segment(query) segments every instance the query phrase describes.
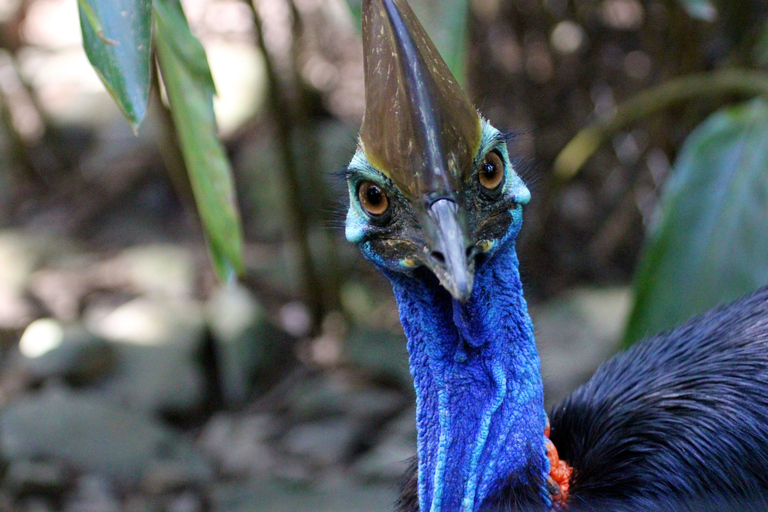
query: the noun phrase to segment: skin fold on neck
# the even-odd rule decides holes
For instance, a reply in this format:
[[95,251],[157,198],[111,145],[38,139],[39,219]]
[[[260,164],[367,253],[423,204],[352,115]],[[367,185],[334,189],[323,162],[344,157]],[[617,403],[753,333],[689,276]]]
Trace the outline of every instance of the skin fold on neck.
[[539,359],[519,277],[517,257],[513,240],[503,243],[492,257],[478,263],[472,296],[464,305],[452,298],[428,271],[416,271],[413,276],[385,271],[392,282],[406,335],[417,400],[417,414],[420,511],[478,511],[503,490],[518,486],[538,491],[539,505],[546,509],[550,504],[544,481],[549,470],[544,433],[546,427]]

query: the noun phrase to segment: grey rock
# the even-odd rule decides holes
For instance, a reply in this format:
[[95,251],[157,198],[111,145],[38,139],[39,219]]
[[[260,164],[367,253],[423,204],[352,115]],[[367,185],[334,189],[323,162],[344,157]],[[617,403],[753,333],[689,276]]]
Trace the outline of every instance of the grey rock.
[[551,407],[592,375],[598,366],[618,349],[618,343],[631,307],[631,292],[627,287],[598,289],[594,288],[581,288],[573,290],[553,300],[530,307],[540,355],[547,407]]
[[268,414],[256,414],[236,415],[229,413],[219,413],[211,418],[205,426],[198,440],[199,444],[207,455],[215,461],[221,473],[225,475],[237,476],[263,474],[269,473],[276,463],[272,447],[274,444],[270,438],[274,437],[278,432],[278,426],[272,416]]
[[33,234],[27,231],[5,230],[0,230],[0,288],[15,293],[22,292],[29,283],[32,273],[39,268],[45,262],[53,258],[74,250],[68,242],[43,234]]
[[86,313],[86,324],[91,330],[110,342],[116,354],[116,364],[112,376],[101,384],[97,392],[115,401],[137,409],[183,416],[191,414],[201,407],[205,396],[206,384],[200,357],[205,336],[202,306],[192,301],[142,297],[108,311],[91,311]]
[[395,483],[399,482],[410,464],[410,460],[415,454],[415,444],[406,443],[399,439],[387,439],[359,458],[353,466],[353,471],[365,482],[390,482]]
[[376,421],[382,418],[389,417],[404,406],[407,400],[405,395],[391,390],[372,388],[362,388],[353,390],[341,397],[341,404],[350,416],[362,420],[371,420]]
[[298,487],[284,482],[264,481],[253,481],[249,482],[218,485],[213,494],[212,510],[232,512],[273,512],[296,511],[329,512],[366,512],[391,510],[397,495],[395,486],[335,486],[322,488],[310,487]]
[[96,475],[89,474],[79,477],[72,496],[67,502],[64,508],[65,512],[121,512],[121,505],[114,488],[104,477]]
[[142,487],[151,493],[156,495],[174,492],[189,488],[201,488],[211,480],[212,475],[209,466],[202,464],[191,463],[187,460],[172,460],[157,459],[150,461],[143,473],[142,482]]
[[10,461],[37,459],[63,461],[78,469],[130,482],[137,482],[153,460],[177,460],[206,472],[207,465],[199,454],[180,440],[176,434],[146,414],[139,412],[131,412],[99,399],[57,388],[49,388],[36,395],[13,403],[0,412],[0,452]]
[[164,501],[164,509],[168,512],[203,512],[205,508],[203,501],[199,495],[190,491],[186,491],[176,495],[168,496]]
[[107,263],[107,268],[116,268],[124,272],[127,281],[136,292],[152,295],[156,295],[179,298],[190,297],[194,292],[196,277],[194,261],[190,252],[186,249],[177,245],[165,244],[153,244],[155,245],[135,246],[125,250],[113,261]]
[[268,374],[280,365],[276,363],[281,351],[287,352],[287,334],[274,327],[265,317],[261,307],[252,293],[240,285],[235,284],[220,287],[210,298],[206,304],[206,317],[214,338],[220,379],[225,399],[232,405],[244,404],[256,389],[263,388],[270,379]]
[[320,374],[298,382],[290,391],[286,399],[286,403],[292,418],[295,422],[309,421],[331,417],[349,416],[361,420],[377,419],[390,416],[410,400],[406,395],[390,390],[365,387],[342,374]]
[[115,353],[106,341],[90,333],[81,325],[64,325],[53,319],[39,319],[29,325],[20,339],[21,366],[37,379],[62,378],[81,383],[91,382],[107,375],[115,363]]
[[340,418],[316,422],[300,424],[293,427],[286,433],[282,440],[282,446],[287,452],[323,466],[327,466],[339,463],[349,454],[350,450],[361,434],[359,423],[346,418]]
[[27,495],[60,495],[72,484],[74,475],[72,470],[60,461],[35,461],[24,459],[12,460],[3,478],[3,486],[16,496]]
[[412,379],[408,363],[408,356],[405,337],[401,334],[396,334],[386,331],[360,327],[359,326],[352,329],[347,339],[346,351],[345,356],[351,363],[370,375],[389,380],[408,390],[412,389]]
[[18,507],[9,507],[3,510],[12,510],[17,509],[26,512],[53,512],[55,509],[49,499],[39,496],[27,496],[18,501]]
[[354,464],[352,469],[359,478],[366,482],[390,482],[395,483],[399,482],[408,466],[410,459],[416,454],[416,432],[415,409],[409,409],[388,423],[379,434],[377,442],[373,448],[361,456]]

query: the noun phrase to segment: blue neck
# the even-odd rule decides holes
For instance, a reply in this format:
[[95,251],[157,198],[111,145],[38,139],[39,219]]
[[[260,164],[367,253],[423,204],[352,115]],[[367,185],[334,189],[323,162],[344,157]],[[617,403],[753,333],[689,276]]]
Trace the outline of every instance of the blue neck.
[[386,272],[392,283],[399,306],[400,318],[407,336],[411,370],[416,383],[420,510],[424,512],[475,511],[492,502],[502,492],[524,492],[540,497],[540,506],[548,507],[549,499],[544,482],[549,469],[544,442],[545,416],[538,354],[518,272],[518,262],[513,241],[508,241],[489,259],[478,265],[472,297],[465,305],[454,300],[429,272],[417,273],[416,277]]

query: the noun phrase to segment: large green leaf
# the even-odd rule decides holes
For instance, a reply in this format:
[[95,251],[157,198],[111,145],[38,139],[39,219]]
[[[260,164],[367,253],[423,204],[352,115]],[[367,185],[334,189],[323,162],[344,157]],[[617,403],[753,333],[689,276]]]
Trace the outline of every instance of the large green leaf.
[[155,0],[156,46],[159,66],[199,213],[208,238],[209,248],[215,268],[220,278],[227,280],[240,271],[242,266],[242,234],[230,165],[218,137],[212,101],[215,88],[203,47],[191,33],[181,6],[178,0]]
[[80,21],[84,47],[89,60],[128,121],[137,129],[146,112],[150,82],[151,40],[151,24],[152,18],[151,0],[78,0]]
[[760,99],[716,112],[691,134],[682,149],[661,201],[659,221],[650,237],[640,262],[635,285],[636,302],[625,333],[625,344],[672,327],[691,317],[725,301],[733,300],[768,282],[768,103]]
[[[433,41],[452,72],[463,86],[465,85],[466,52],[468,44],[468,21],[469,15],[468,0],[409,0],[409,4]],[[361,24],[361,10],[362,0],[348,0],[347,3],[359,29]]]

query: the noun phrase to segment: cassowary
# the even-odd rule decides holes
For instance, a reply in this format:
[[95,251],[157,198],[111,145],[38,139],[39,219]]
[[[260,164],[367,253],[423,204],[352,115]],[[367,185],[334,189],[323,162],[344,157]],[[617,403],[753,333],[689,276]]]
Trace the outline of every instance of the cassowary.
[[406,480],[398,510],[432,512],[563,509],[616,511],[761,509],[768,494],[768,289],[691,321],[674,331],[648,340],[605,363],[592,379],[551,412],[550,423],[544,409],[539,359],[519,275],[515,243],[530,194],[511,164],[504,135],[483,119],[469,102],[405,0],[363,0],[363,27],[366,85],[366,108],[357,150],[346,172],[350,199],[345,234],[392,283],[406,337],[417,400],[417,461]]

